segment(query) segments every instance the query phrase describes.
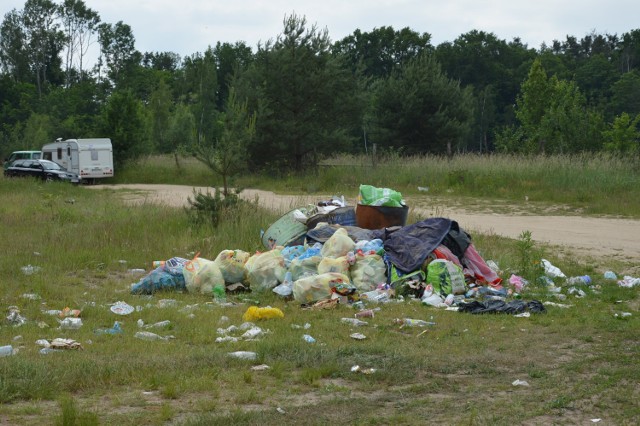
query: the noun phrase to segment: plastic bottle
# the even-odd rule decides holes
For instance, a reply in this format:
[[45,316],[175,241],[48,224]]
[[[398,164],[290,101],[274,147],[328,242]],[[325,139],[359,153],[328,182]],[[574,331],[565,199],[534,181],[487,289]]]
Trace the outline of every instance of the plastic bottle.
[[12,355],[14,354],[14,351],[12,345],[6,345],[4,346],[0,346],[0,357],[2,357]]
[[341,322],[355,326],[361,326],[368,325],[368,322],[360,320],[356,318],[343,318],[342,317]]
[[308,343],[314,343],[317,341],[313,337],[307,334],[302,335],[303,339],[304,340]]
[[417,319],[405,318],[403,319],[396,319],[395,322],[402,325],[402,327],[406,326],[413,327],[419,327],[432,326],[436,324],[435,322],[430,322]]
[[584,275],[582,276],[576,276],[568,278],[566,282],[570,285],[590,285],[591,283],[591,279],[589,275]]
[[220,301],[226,301],[226,289],[224,285],[222,284],[216,284],[213,289],[213,293],[215,300]]

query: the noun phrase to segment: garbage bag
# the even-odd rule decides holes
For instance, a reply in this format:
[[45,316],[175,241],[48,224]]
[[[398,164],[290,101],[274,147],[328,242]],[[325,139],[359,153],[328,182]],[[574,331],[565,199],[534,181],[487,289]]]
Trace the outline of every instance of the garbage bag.
[[355,243],[349,236],[346,229],[342,228],[338,228],[333,234],[323,245],[321,251],[322,256],[335,258],[345,256],[350,251],[354,251]]
[[360,292],[367,292],[375,289],[380,283],[386,283],[386,265],[382,257],[377,254],[369,254],[363,255],[357,254],[355,263],[350,270],[353,284]]
[[280,250],[275,249],[267,252],[258,253],[250,257],[245,265],[247,272],[247,279],[251,287],[256,290],[260,290],[271,289],[283,281],[286,271],[284,259]]
[[318,266],[323,258],[320,256],[311,256],[303,259],[299,258],[292,260],[292,261],[289,267],[289,271],[291,274],[294,281],[304,277],[318,274]]
[[213,261],[196,256],[195,258],[186,263],[183,272],[187,291],[191,293],[200,293],[208,295],[213,295],[213,291],[216,286],[225,286],[225,280],[217,264]]
[[152,294],[158,291],[181,291],[186,289],[185,282],[185,278],[182,272],[173,274],[160,267],[152,271],[138,282],[132,285],[130,290],[132,294]]
[[250,253],[240,250],[222,250],[218,255],[214,261],[222,274],[226,283],[235,283],[243,281],[246,273],[245,265],[250,256]]
[[427,271],[427,275],[426,282],[434,287],[434,292],[444,295],[453,294],[464,294],[466,290],[466,285],[464,275],[462,269],[454,263],[450,261],[442,259],[435,259],[428,264]]
[[336,273],[326,273],[313,276],[306,277],[295,281],[293,287],[293,292],[294,300],[302,304],[307,304],[330,298],[335,288],[343,290],[345,286],[350,286],[350,281],[348,277],[342,274]]
[[331,272],[335,272],[343,274],[349,277],[349,263],[346,256],[340,256],[342,257],[334,258],[326,257],[322,259],[319,263],[317,268],[318,274],[321,274]]
[[358,203],[360,204],[374,206],[403,207],[404,201],[400,192],[387,188],[379,188],[369,185],[360,185],[360,190],[358,198]]

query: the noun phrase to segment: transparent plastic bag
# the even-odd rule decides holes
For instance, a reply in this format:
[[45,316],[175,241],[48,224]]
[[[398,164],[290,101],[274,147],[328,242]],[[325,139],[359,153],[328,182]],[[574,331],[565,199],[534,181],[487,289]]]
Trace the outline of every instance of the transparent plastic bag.
[[222,250],[218,255],[214,261],[219,268],[226,283],[237,283],[243,281],[246,273],[245,265],[250,256],[250,253],[240,250]]
[[457,294],[464,294],[466,291],[466,285],[464,275],[462,269],[453,262],[442,259],[435,259],[428,264],[427,271],[427,277],[426,282],[434,287],[434,292],[442,295]]
[[185,265],[183,271],[187,291],[191,293],[200,293],[208,295],[213,295],[213,289],[220,285],[224,287],[225,283],[222,273],[214,261],[202,258],[196,256],[193,260],[188,261]]
[[332,258],[326,257],[321,260],[318,265],[317,270],[319,274],[331,272],[335,272],[343,274],[349,277],[349,263],[346,256],[342,256],[337,258]]
[[318,275],[318,264],[324,259],[320,256],[312,256],[310,257],[293,259],[289,267],[289,272],[291,272],[293,282],[294,281],[307,276],[314,275]]
[[367,255],[357,255],[355,264],[350,268],[353,285],[361,292],[367,292],[375,289],[380,283],[386,283],[386,266],[381,256],[376,254],[369,254]]
[[322,257],[330,257],[335,258],[345,256],[350,251],[354,251],[355,243],[349,236],[345,228],[339,228],[334,233],[324,244],[321,250]]
[[326,273],[302,278],[294,282],[293,289],[294,300],[302,304],[311,303],[331,298],[334,289],[343,287],[346,285],[350,285],[350,281],[348,277],[342,274],[336,273]]
[[245,265],[247,273],[247,279],[251,287],[256,290],[260,290],[271,289],[284,280],[284,276],[286,272],[284,258],[279,250],[272,250],[266,252],[258,253],[250,257]]

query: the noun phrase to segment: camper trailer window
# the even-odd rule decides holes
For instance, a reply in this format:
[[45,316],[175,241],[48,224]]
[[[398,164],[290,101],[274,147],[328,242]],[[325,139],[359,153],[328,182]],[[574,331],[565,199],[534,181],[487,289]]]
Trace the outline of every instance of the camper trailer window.
[[60,147],[58,148],[57,149],[57,158],[58,160],[62,159],[62,148]]
[[67,156],[70,157],[71,155],[71,149],[69,145],[67,148]]
[[94,161],[98,161],[98,151],[94,149],[91,149],[91,160]]

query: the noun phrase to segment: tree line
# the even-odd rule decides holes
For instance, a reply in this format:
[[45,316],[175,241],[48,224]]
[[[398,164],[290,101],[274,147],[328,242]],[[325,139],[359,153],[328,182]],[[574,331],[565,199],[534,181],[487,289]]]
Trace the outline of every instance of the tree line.
[[[332,154],[369,152],[373,148],[402,154],[431,154],[454,155],[461,152],[547,154],[610,151],[626,155],[640,154],[640,28],[619,35],[590,33],[579,39],[571,35],[534,50],[516,38],[508,42],[484,31],[471,30],[452,41],[433,46],[430,34],[384,26],[367,32],[357,29],[344,39],[332,41],[327,30],[308,23],[306,17],[293,14],[284,18],[282,33],[252,49],[244,42],[218,43],[184,58],[172,52],[138,52],[132,28],[124,22],[107,23],[81,0],[26,0],[23,9],[6,12],[0,26],[0,152],[3,156],[15,149],[34,149],[57,138],[111,137],[118,166],[148,153],[191,153],[225,177],[246,169],[275,171],[300,170],[316,166],[321,159]],[[92,45],[99,53],[94,64],[87,60]]]

